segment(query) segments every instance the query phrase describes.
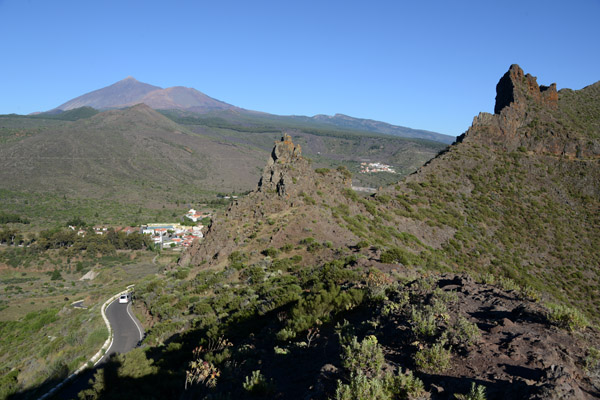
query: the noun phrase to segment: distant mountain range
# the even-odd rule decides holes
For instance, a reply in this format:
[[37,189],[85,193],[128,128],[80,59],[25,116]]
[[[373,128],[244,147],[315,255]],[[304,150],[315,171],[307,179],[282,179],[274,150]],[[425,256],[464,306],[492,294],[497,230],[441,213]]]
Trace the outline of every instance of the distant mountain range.
[[[174,110],[202,114],[233,111],[237,113],[270,117],[270,114],[247,110],[235,106],[213,98],[195,89],[179,86],[164,89],[160,87],[141,82],[132,77],[128,77],[109,86],[82,95],[66,102],[44,114],[56,114],[83,107],[90,107],[98,110],[119,109],[133,106],[137,104],[143,103],[156,110]],[[302,116],[278,117],[305,122],[314,122],[340,128],[384,134],[410,138],[426,139],[449,144],[454,143],[455,137],[434,132],[393,125],[383,122],[366,119],[355,118],[340,114],[334,116],[318,115],[311,117]]]
[[416,138],[432,140],[448,144],[453,144],[455,137],[442,134],[435,132],[410,128],[401,126],[392,125],[384,122],[368,119],[364,119],[356,118],[342,114],[336,114],[332,116],[320,114],[312,117],[296,117],[294,118],[304,119],[308,118],[319,122],[341,128],[366,131],[379,133],[409,138]]

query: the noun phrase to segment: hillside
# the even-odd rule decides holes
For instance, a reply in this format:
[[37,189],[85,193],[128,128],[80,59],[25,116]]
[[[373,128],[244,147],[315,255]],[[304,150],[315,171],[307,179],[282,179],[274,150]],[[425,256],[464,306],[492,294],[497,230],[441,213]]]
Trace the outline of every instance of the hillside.
[[214,190],[221,187],[220,183],[226,179],[230,188],[243,189],[248,179],[253,181],[263,153],[248,147],[225,143],[192,133],[145,105],[139,105],[127,109],[108,111],[87,118],[26,132],[0,149],[2,164],[0,175],[3,182],[3,188],[18,191],[41,191],[64,194],[76,197],[116,197],[133,200],[164,196],[167,192],[177,192],[181,198],[194,195],[199,189]]
[[[144,214],[166,211],[176,206],[214,200],[217,193],[242,193],[253,189],[260,175],[262,166],[274,142],[285,128],[303,145],[316,166],[327,167],[348,166],[357,177],[358,185],[377,187],[412,172],[446,147],[442,143],[333,129],[320,129],[304,124],[248,125],[244,119],[224,120],[222,112],[202,116],[192,112],[185,117],[166,111],[158,112],[142,104],[124,109],[100,112],[88,106],[59,113],[28,116],[10,115],[0,116],[0,173],[3,201],[2,210],[35,219],[72,218],[72,214],[95,216],[94,220],[114,221],[113,216],[131,214],[132,209],[144,208]],[[395,167],[398,173],[359,174],[360,162],[366,160],[389,163]],[[139,219],[128,217],[126,223]],[[90,203],[105,203],[99,207]]]

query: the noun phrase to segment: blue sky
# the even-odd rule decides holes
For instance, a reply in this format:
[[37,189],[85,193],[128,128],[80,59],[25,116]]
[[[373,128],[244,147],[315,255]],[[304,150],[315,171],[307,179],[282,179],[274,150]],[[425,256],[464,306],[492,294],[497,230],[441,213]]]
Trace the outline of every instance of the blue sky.
[[537,83],[579,89],[600,79],[600,1],[411,1],[219,1],[84,1],[0,0],[0,113],[26,113],[47,110],[81,94],[106,86],[131,75],[138,80],[160,86],[188,86],[239,107],[284,115],[345,114],[454,135],[463,133],[480,111],[493,112],[496,83],[514,62],[539,79]]

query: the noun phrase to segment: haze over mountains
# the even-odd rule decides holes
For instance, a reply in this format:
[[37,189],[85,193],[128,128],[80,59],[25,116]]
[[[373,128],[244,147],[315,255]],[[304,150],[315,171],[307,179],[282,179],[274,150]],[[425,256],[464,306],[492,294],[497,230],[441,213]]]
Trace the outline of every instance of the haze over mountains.
[[[143,103],[156,110],[176,110],[191,113],[199,113],[203,114],[216,112],[231,111],[238,113],[252,115],[259,118],[262,116],[267,118],[274,115],[265,113],[246,110],[213,98],[195,89],[179,86],[164,89],[160,87],[141,82],[132,77],[128,77],[109,86],[84,94],[66,102],[49,112],[58,113],[82,107],[90,107],[99,110],[130,107],[139,103]],[[288,118],[310,123],[318,123],[342,128],[387,134],[403,137],[427,139],[449,144],[454,141],[454,137],[434,132],[392,125],[382,122],[365,119],[354,118],[340,114],[334,116],[318,115],[312,117],[294,116]]]

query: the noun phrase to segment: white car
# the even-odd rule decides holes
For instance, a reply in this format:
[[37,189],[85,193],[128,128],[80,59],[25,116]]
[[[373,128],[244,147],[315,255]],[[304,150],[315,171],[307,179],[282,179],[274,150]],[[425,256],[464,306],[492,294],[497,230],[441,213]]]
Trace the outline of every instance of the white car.
[[122,294],[119,298],[119,303],[125,304],[128,303],[129,299],[128,294]]

